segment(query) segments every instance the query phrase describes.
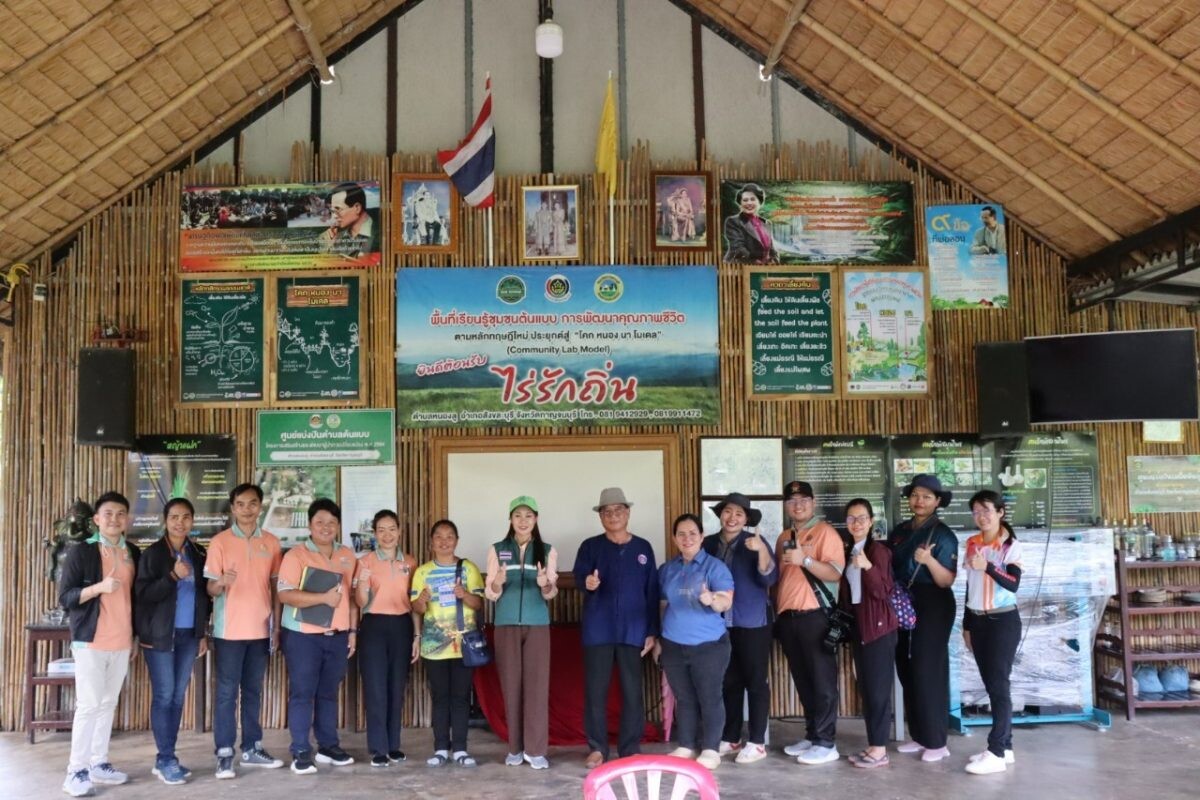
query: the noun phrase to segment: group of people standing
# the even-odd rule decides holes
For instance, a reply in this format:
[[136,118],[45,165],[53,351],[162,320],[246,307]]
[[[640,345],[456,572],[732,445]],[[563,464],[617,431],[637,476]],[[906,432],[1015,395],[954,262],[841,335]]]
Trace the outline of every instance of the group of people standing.
[[[773,551],[755,530],[762,515],[743,494],[732,493],[710,509],[720,519],[720,532],[704,537],[701,519],[686,513],[675,520],[671,535],[680,554],[663,565],[660,576],[663,610],[662,637],[655,649],[677,701],[675,716],[680,747],[671,753],[716,769],[724,755],[735,753],[739,765],[763,759],[769,695],[767,674],[772,636],[779,642],[804,711],[805,737],[782,750],[802,764],[813,766],[839,761],[836,734],[838,699],[837,641],[830,639],[831,619],[838,610],[853,620],[848,636],[866,723],[868,746],[847,758],[856,768],[886,768],[894,674],[900,676],[911,739],[896,748],[932,763],[948,757],[949,640],[957,604],[952,588],[958,568],[958,538],[936,513],[952,500],[935,475],[918,475],[902,490],[912,514],[882,541],[873,538],[874,510],[870,502],[858,497],[844,506],[849,541],[817,515],[813,487],[805,481],[789,481],[783,492],[788,528],[779,535]],[[998,493],[981,490],[968,502],[980,531],[967,542],[967,586],[963,630],[989,695],[994,724],[985,751],[971,758],[965,768],[974,775],[1001,772],[1013,762],[1009,677],[1022,633],[1016,597],[1021,575],[1021,551]],[[902,628],[895,595],[900,586],[916,618]],[[750,712],[743,740],[743,702]]]
[[[318,498],[308,509],[310,537],[284,554],[277,537],[261,528],[262,490],[244,483],[230,492],[231,525],[203,548],[191,538],[195,508],[183,497],[165,503],[163,536],[143,551],[125,541],[130,503],[116,491],[103,494],[95,503],[96,535],[71,551],[63,566],[59,599],[69,613],[77,698],[65,791],[74,797],[93,793],[93,785],[126,782],[107,754],[113,716],[130,660],[143,652],[152,684],[151,725],[158,751],[152,773],[168,784],[184,784],[191,773],[176,757],[175,745],[194,660],[205,653],[210,621],[216,680],[213,725],[217,779],[236,778],[237,768],[280,768],[285,763],[264,749],[260,719],[263,680],[269,656],[281,647],[287,664],[291,771],[300,775],[354,763],[338,738],[338,690],[355,651],[361,668],[371,767],[401,763],[401,720],[410,664],[422,660],[432,698],[434,751],[427,765],[476,766],[466,746],[473,669],[463,659],[464,634],[477,628],[485,599],[494,603],[495,656],[506,712],[509,765],[547,769],[551,601],[558,593],[558,553],[541,537],[537,500],[523,495],[510,501],[508,533],[488,549],[486,573],[456,553],[460,533],[452,520],[439,520],[429,529],[430,560],[420,565],[401,549],[397,513],[382,509],[373,520],[376,549],[359,560],[341,541],[341,512],[335,501]],[[731,494],[712,507],[721,531],[705,537],[699,516],[682,514],[671,527],[678,554],[658,568],[651,542],[630,532],[631,503],[620,487],[605,488],[594,508],[604,532],[581,543],[572,572],[583,599],[584,724],[590,769],[609,759],[608,693],[614,668],[623,694],[616,752],[622,757],[638,753],[645,729],[641,660],[650,654],[661,664],[675,698],[676,755],[715,769],[726,754],[742,765],[765,759],[771,641],[778,638],[805,712],[805,737],[782,750],[808,766],[837,761],[837,648],[828,643],[829,615],[838,606],[855,619],[851,642],[867,726],[868,747],[848,760],[858,768],[886,767],[893,668],[901,677],[912,740],[896,748],[933,762],[947,757],[948,641],[956,606],[951,587],[957,570],[958,540],[936,515],[951,499],[934,476],[918,475],[903,489],[913,515],[882,542],[872,539],[873,508],[861,498],[846,504],[849,544],[817,514],[810,484],[792,481],[783,490],[789,526],[772,547],[756,530],[762,515],[743,494]],[[966,766],[973,773],[1000,772],[1013,762],[1008,680],[1021,631],[1015,596],[1020,580],[1020,549],[998,494],[984,491],[969,502],[981,531],[967,543],[967,593],[963,628],[990,696],[994,722],[987,749]],[[897,584],[906,588],[918,621],[911,631],[901,628],[891,598]],[[239,699],[242,740],[236,749]]]

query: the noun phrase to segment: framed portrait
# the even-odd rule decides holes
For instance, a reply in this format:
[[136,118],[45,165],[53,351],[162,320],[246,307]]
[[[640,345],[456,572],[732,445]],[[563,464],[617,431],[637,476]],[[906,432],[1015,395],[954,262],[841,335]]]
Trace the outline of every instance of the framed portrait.
[[711,243],[707,221],[707,207],[709,194],[710,172],[674,172],[656,171],[651,173],[651,195],[653,202],[651,218],[652,232],[652,249],[656,251],[694,251],[708,249]]
[[398,252],[429,253],[448,253],[457,251],[459,199],[453,184],[444,173],[400,173],[394,175],[392,191],[394,246]]
[[530,261],[579,260],[582,249],[578,202],[579,185],[555,185],[551,186],[522,186],[522,229],[524,237],[523,260]]

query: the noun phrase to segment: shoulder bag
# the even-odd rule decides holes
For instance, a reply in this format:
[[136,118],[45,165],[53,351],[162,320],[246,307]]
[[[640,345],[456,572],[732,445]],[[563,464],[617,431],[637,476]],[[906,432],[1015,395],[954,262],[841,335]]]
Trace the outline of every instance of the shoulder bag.
[[[493,655],[484,633],[477,625],[468,631],[465,625],[464,603],[461,599],[456,599],[456,621],[457,629],[460,635],[461,653],[464,666],[471,668],[485,666],[493,662]],[[456,582],[461,581],[462,569],[462,560],[458,559],[456,567]]]

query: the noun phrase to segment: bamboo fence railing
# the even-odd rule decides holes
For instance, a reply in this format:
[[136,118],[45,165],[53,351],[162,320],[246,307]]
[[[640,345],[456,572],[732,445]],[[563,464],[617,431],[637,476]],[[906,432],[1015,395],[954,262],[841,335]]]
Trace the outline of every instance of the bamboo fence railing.
[[[21,303],[5,349],[2,460],[4,466],[2,520],[8,546],[0,549],[0,571],[11,581],[0,601],[0,729],[13,730],[21,725],[25,625],[54,605],[54,589],[45,579],[43,542],[52,524],[76,495],[91,499],[106,488],[124,486],[124,452],[73,446],[77,353],[102,319],[150,331],[150,341],[138,344],[137,430],[144,433],[231,433],[238,439],[240,476],[253,475],[254,409],[184,409],[173,404],[171,374],[177,357],[179,195],[185,183],[232,184],[245,178],[243,164],[167,174],[84,224],[77,245],[61,263],[36,262],[34,280],[48,284],[51,293],[46,304]],[[738,266],[719,267],[722,418],[717,426],[614,428],[611,433],[668,435],[680,441],[680,493],[667,498],[671,514],[696,508],[699,494],[698,438],[705,435],[808,435],[964,432],[977,429],[973,345],[1040,334],[1195,325],[1193,315],[1179,307],[1127,303],[1068,316],[1063,261],[1055,251],[1009,223],[1010,309],[936,312],[932,324],[934,394],[923,399],[748,403],[744,387],[742,275]],[[652,164],[650,145],[639,141],[619,170],[615,227],[617,264],[718,263],[717,244],[703,254],[652,253],[647,190],[650,168],[707,169],[720,178],[793,178],[839,180],[912,180],[919,221],[927,204],[976,201],[966,189],[898,160],[867,158],[853,164],[844,149],[829,145],[762,148],[760,164],[725,165],[710,160]],[[429,487],[432,443],[444,439],[541,435],[558,438],[592,430],[489,429],[397,431],[398,491],[405,549],[422,559],[427,553],[425,531],[436,509]],[[496,264],[519,264],[520,186],[543,183],[579,183],[586,263],[607,263],[607,197],[591,175],[501,176],[494,215]],[[393,268],[401,262],[390,250],[390,222],[384,214],[385,268],[364,274],[369,351],[364,354],[363,373],[367,406],[388,407],[394,403],[395,304]],[[1098,424],[1102,508],[1106,517],[1127,517],[1126,455],[1200,453],[1200,426],[1185,422],[1184,444],[1144,444],[1138,424]],[[390,171],[434,171],[429,154],[316,153],[297,143],[288,180],[380,179],[387,207]],[[464,209],[458,253],[408,258],[406,264],[449,267],[486,263],[484,213]],[[144,664],[138,659],[118,711],[118,728],[148,727],[149,688]],[[283,659],[270,663],[263,720],[271,728],[285,724],[286,698]],[[771,663],[773,715],[795,715],[800,709],[779,653]],[[419,668],[410,684],[407,718],[413,724],[427,724],[430,705]],[[1200,514],[1150,515],[1157,530],[1176,534],[1200,528]],[[840,673],[843,714],[859,709],[847,658]],[[555,620],[568,621],[579,617],[578,595],[568,590],[554,604]],[[925,263],[923,235],[917,230],[917,263]],[[657,698],[657,680],[648,681],[647,698]],[[184,724],[192,725],[190,701]]]

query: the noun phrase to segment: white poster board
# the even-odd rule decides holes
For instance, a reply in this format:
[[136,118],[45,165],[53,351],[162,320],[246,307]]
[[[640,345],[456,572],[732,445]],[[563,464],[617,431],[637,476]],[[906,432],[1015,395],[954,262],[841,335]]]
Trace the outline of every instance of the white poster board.
[[660,564],[666,553],[667,528],[671,522],[666,518],[664,456],[661,450],[625,450],[581,451],[452,452],[448,454],[448,513],[460,530],[459,554],[485,570],[487,547],[505,537],[508,529],[508,503],[519,495],[533,495],[539,506],[539,529],[544,540],[558,549],[560,573],[570,572],[582,540],[603,532],[597,513],[593,511],[603,487],[620,486],[632,505],[629,524],[630,531],[650,542]]

